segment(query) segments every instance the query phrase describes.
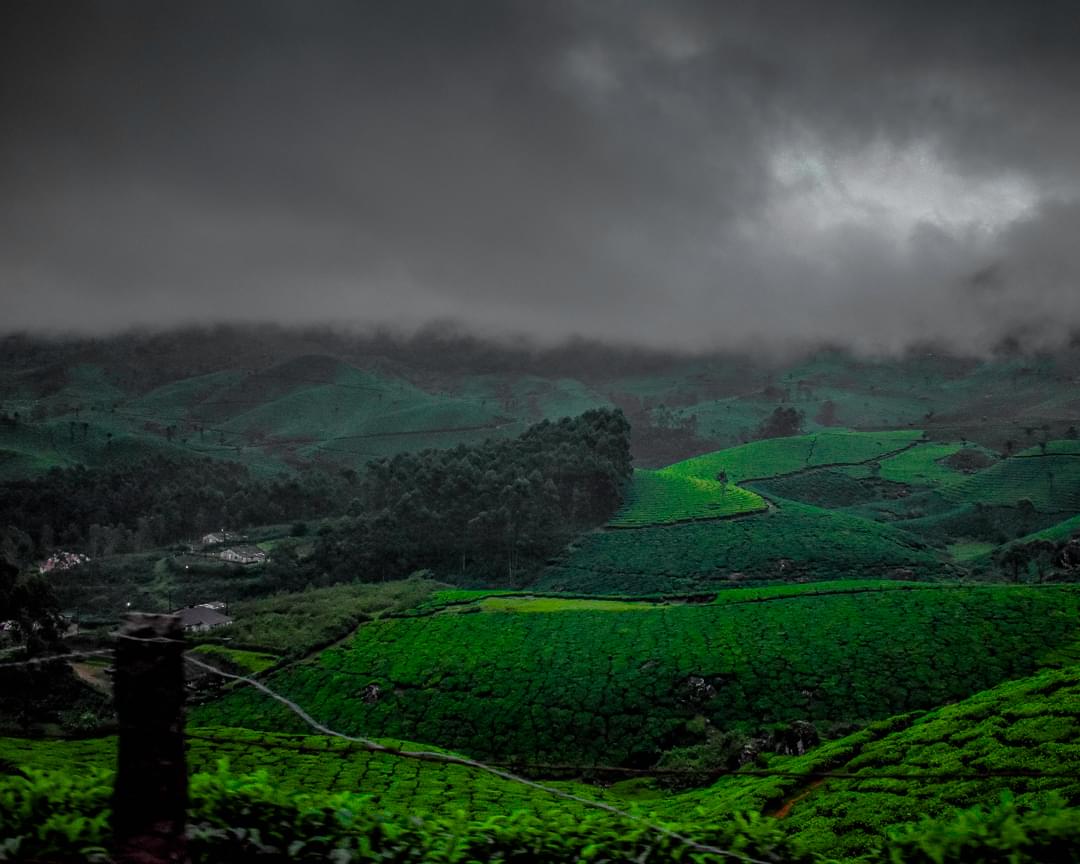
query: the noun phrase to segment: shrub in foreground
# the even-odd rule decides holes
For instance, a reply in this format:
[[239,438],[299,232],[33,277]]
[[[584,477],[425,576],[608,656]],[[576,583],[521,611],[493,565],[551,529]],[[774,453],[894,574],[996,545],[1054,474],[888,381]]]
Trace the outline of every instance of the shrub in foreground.
[[[738,860],[742,855],[759,861],[807,864],[817,859],[784,833],[783,822],[757,816],[733,815],[721,825],[683,827],[695,840],[736,854],[724,856],[703,852],[641,824],[603,813],[583,818],[573,813],[540,817],[525,811],[476,822],[461,818],[422,818],[374,811],[363,796],[349,793],[316,796],[285,792],[271,785],[263,775],[234,776],[222,765],[217,773],[192,776],[188,831],[190,857],[194,864],[313,861],[350,862],[580,862],[587,861],[714,862]],[[995,808],[966,810],[946,820],[912,826],[886,839],[876,853],[858,861],[903,864],[978,862],[994,864],[1076,860],[1080,852],[1080,811],[1052,803],[1039,811],[1023,811],[1006,796]],[[76,777],[32,771],[0,778],[0,861],[108,862],[111,777],[106,771]]]

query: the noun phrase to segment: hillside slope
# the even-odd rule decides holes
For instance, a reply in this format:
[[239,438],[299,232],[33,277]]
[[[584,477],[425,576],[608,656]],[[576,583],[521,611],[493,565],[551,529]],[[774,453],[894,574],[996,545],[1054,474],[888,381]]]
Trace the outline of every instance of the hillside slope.
[[[613,604],[610,609],[571,600],[543,601],[535,612],[525,602],[481,601],[430,615],[382,619],[363,625],[353,639],[272,676],[269,683],[340,731],[431,742],[476,756],[528,764],[617,765],[652,766],[669,747],[699,743],[706,729],[751,733],[775,723],[810,720],[825,732],[840,724],[863,723],[915,708],[930,708],[1032,670],[1042,659],[1072,642],[1080,592],[1068,589],[930,587],[906,591],[788,594],[765,599],[750,591],[747,601],[708,605]],[[301,731],[294,716],[255,691],[239,690],[191,711],[193,724],[243,726],[271,731]]]

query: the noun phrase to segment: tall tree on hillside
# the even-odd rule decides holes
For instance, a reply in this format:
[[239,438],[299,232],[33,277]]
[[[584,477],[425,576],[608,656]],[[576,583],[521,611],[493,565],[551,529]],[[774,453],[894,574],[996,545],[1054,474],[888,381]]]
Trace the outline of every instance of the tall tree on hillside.
[[8,544],[0,544],[0,621],[9,622],[13,627],[12,632],[17,640],[24,643],[30,652],[57,641],[59,636],[61,621],[56,600],[47,582],[38,575],[23,575],[17,561],[12,558]]
[[825,400],[821,405],[819,410],[814,419],[820,425],[827,427],[838,425],[836,404],[831,400]]
[[486,442],[476,446],[408,453],[372,462],[360,485],[361,494],[342,525],[317,544],[315,557],[324,572],[345,578],[345,567],[380,578],[398,577],[421,568],[449,574],[461,573],[467,560],[473,573],[515,581],[521,570],[541,562],[581,529],[603,523],[619,505],[631,473],[628,424],[620,411],[594,410],[579,417],[538,423],[516,439]]
[[752,437],[759,440],[780,437],[787,437],[801,434],[804,420],[804,412],[793,407],[778,406],[759,426]]

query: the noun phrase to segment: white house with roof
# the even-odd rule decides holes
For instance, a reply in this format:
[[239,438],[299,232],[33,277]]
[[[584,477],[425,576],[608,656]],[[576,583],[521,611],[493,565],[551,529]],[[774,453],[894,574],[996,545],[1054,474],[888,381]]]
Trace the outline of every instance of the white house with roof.
[[219,553],[219,557],[223,560],[232,563],[247,565],[259,564],[265,562],[267,557],[266,552],[254,545],[237,545],[228,547]]

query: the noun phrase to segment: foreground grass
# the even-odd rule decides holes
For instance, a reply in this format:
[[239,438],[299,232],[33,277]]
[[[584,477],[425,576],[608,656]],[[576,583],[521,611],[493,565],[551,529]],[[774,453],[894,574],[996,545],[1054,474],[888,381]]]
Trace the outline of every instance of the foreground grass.
[[[1071,665],[1002,684],[928,713],[894,716],[796,757],[772,756],[698,790],[666,793],[647,778],[600,788],[582,783],[552,782],[556,788],[633,811],[650,820],[686,826],[684,831],[702,839],[717,837],[718,826],[739,826],[751,837],[771,837],[778,860],[791,861],[812,853],[844,861],[1071,861],[1080,836],[1075,810],[1062,815],[1054,802],[1077,806],[1080,793],[1080,667]],[[282,808],[266,807],[264,788],[283,798],[306,793],[309,806],[332,793],[364,796],[363,809],[393,823],[404,818],[457,819],[459,824],[497,817],[534,821],[550,832],[564,821],[590,822],[588,807],[468,767],[419,762],[368,752],[339,739],[222,728],[190,728],[188,762],[192,773],[212,772],[195,779],[196,802],[206,782],[223,784],[246,803],[246,812],[281,819]],[[90,780],[115,764],[115,738],[66,741],[0,739],[0,762]],[[50,815],[87,804],[87,797],[54,797],[77,781],[57,779],[58,786],[37,788],[35,805],[24,811],[7,810],[0,821],[10,833],[22,819],[28,827],[37,807],[50,807]],[[1048,825],[1041,819],[1062,820],[1053,831],[1053,847],[1037,853],[1032,847]],[[20,793],[13,782],[0,779],[0,806],[12,805]],[[993,845],[1004,857],[980,857],[980,843]],[[741,812],[783,816],[777,820],[736,817]],[[228,760],[230,775],[217,774],[220,759]],[[1028,809],[1045,816],[1023,816]]]

